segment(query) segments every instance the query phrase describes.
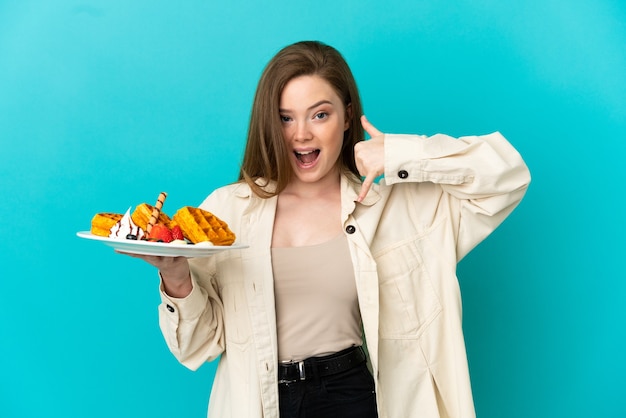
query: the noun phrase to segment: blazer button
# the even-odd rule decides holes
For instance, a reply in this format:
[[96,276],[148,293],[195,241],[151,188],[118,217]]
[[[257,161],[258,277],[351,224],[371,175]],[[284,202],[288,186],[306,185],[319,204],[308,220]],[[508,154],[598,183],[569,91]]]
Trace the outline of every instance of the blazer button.
[[409,175],[407,171],[405,170],[401,170],[398,172],[398,176],[402,179],[404,179],[408,178]]
[[167,304],[166,307],[168,311],[173,312],[175,311],[174,307],[170,306],[172,305]]
[[348,225],[345,230],[349,234],[353,234],[356,230],[355,226],[351,225]]

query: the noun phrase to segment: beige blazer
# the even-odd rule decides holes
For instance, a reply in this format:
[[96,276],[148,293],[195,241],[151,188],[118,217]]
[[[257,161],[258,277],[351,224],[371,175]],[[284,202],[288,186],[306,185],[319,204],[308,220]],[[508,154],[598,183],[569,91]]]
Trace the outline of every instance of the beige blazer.
[[[355,204],[361,182],[348,175],[342,176],[342,221],[349,243],[369,358],[376,384],[380,418],[475,417],[462,328],[461,297],[456,274],[456,263],[496,228],[521,200],[530,182],[529,171],[519,154],[498,132],[489,135],[454,138],[446,136],[385,135],[385,174],[379,185],[375,185],[361,204]],[[277,198],[261,199],[253,195],[246,184],[239,183],[215,190],[201,205],[226,221],[237,236],[237,242],[250,245],[247,249],[223,252],[211,257],[190,260],[194,289],[185,299],[174,299],[163,293],[159,313],[160,326],[170,350],[183,365],[195,370],[205,362],[220,357],[208,409],[209,418],[278,417],[276,328],[270,243]]]

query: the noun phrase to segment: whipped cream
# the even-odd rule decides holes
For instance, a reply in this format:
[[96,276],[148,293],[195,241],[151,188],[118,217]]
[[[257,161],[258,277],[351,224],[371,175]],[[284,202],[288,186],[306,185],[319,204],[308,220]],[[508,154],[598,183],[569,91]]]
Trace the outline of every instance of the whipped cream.
[[196,247],[211,247],[215,245],[210,241],[202,241],[195,244]]
[[137,240],[144,238],[144,231],[132,221],[130,213],[131,208],[129,208],[121,219],[110,229],[109,238],[116,239],[126,239],[129,234],[135,235]]

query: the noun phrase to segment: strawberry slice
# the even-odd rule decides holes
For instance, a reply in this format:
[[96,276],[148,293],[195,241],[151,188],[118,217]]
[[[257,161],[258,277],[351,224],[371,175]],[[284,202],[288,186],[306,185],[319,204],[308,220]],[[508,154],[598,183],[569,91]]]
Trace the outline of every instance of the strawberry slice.
[[184,240],[184,236],[182,231],[179,225],[176,225],[171,228],[171,232],[173,240]]
[[161,241],[167,243],[171,242],[173,240],[172,233],[168,227],[162,224],[157,224],[152,227],[148,239],[151,241]]

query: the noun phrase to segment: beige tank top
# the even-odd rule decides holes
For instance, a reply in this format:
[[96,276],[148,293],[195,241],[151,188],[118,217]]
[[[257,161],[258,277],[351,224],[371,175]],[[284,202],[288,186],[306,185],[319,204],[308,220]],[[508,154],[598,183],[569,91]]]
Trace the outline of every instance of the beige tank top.
[[272,248],[272,261],[274,276],[275,297],[277,321],[278,357],[280,361],[299,361],[309,357],[331,354],[351,346],[362,344],[362,329],[353,269],[346,237],[343,235],[323,244],[302,247]]

